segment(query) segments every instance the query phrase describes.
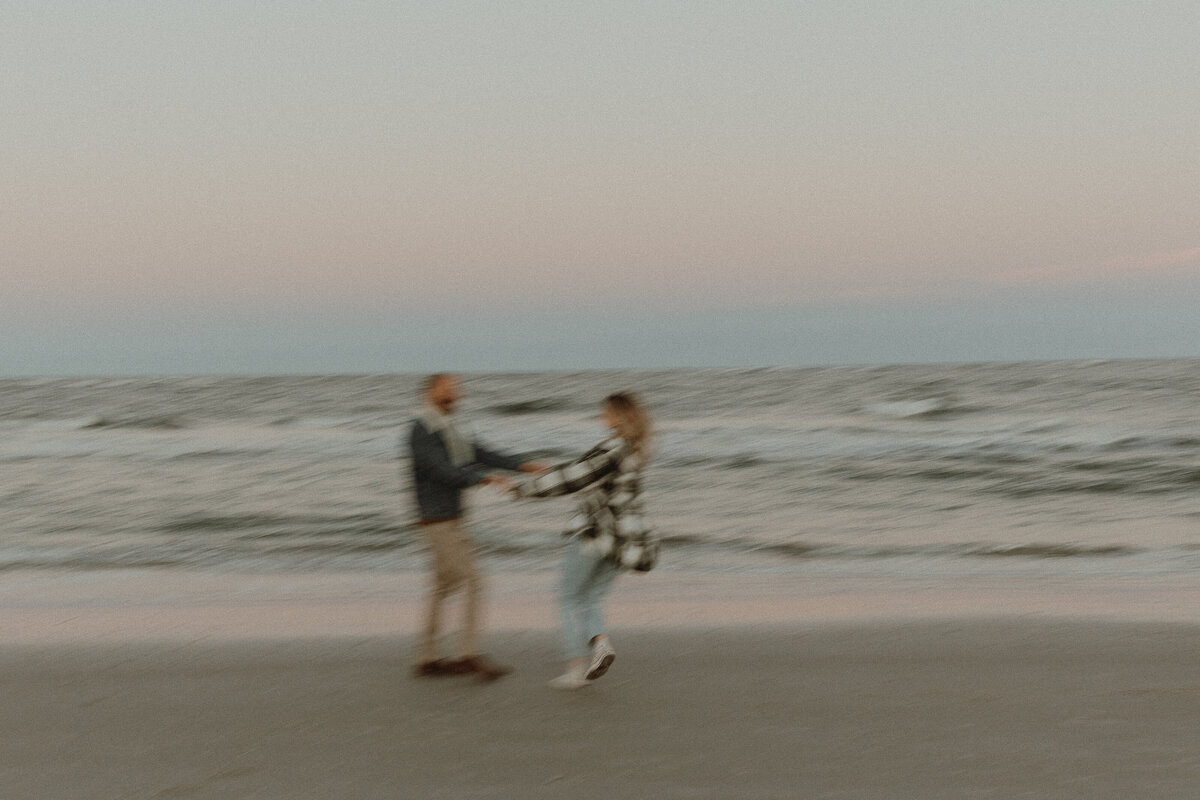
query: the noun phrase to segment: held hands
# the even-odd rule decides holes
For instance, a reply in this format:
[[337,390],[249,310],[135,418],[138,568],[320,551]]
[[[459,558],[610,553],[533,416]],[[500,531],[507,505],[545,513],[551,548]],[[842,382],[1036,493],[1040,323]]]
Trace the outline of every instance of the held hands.
[[490,474],[481,479],[481,485],[493,487],[497,489],[503,494],[511,494],[514,489],[514,485],[510,479],[500,475]]
[[[518,467],[519,472],[527,475],[531,475],[544,472],[552,468],[553,464],[543,461],[530,461],[522,464]],[[525,491],[532,481],[524,480],[516,483],[512,483],[509,489],[509,496],[515,500],[525,498]]]
[[[510,478],[497,474],[489,474],[482,479],[481,485],[490,486],[509,496],[517,497],[517,484]],[[550,463],[539,461],[532,461],[521,464],[518,468],[519,472],[527,474],[538,473],[550,468]]]

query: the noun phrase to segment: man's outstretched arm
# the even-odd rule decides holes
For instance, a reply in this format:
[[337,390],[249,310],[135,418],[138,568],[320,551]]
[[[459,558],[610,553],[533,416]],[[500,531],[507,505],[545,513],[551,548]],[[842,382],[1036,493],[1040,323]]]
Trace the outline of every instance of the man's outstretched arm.
[[475,458],[476,462],[495,468],[524,472],[536,472],[545,468],[544,464],[534,461],[524,461],[520,458],[492,450],[476,441],[474,442]]

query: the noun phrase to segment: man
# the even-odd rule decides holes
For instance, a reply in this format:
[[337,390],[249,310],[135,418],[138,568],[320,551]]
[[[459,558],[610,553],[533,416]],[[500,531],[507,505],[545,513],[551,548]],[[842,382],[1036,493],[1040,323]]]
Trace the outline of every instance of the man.
[[[490,450],[464,437],[451,418],[463,394],[457,376],[440,372],[427,378],[423,387],[424,407],[410,429],[413,481],[418,509],[420,528],[430,547],[433,572],[428,612],[420,643],[419,663],[414,668],[415,677],[472,674],[483,680],[494,680],[512,671],[481,654],[478,645],[482,580],[477,567],[473,545],[463,525],[463,490],[481,484],[508,488],[507,478],[489,473],[488,467],[514,471],[537,472],[541,465]],[[444,601],[459,590],[465,589],[465,607],[460,643],[460,658],[450,660],[439,657],[438,645]]]

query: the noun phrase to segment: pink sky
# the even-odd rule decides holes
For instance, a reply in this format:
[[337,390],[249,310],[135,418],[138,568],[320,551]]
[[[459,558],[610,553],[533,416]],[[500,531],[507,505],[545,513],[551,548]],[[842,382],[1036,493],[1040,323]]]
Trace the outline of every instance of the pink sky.
[[[10,319],[75,313],[76,320],[184,311],[198,318],[234,307],[271,318],[301,310],[350,324],[360,317],[434,312],[467,320],[480,310],[527,320],[535,337],[564,310],[685,314],[837,304],[854,309],[925,301],[968,308],[999,290],[1157,291],[1162,280],[1197,284],[1200,219],[1200,92],[1200,10],[1172,3],[1051,8],[1032,1],[988,9],[790,4],[711,5],[678,16],[666,7],[580,8],[550,15],[524,5],[414,3],[333,13],[317,2],[224,15],[211,8],[163,8],[149,16],[135,3],[115,3],[102,14],[53,0],[12,14],[0,31],[0,68],[12,77],[0,90],[13,157],[4,177],[12,199],[0,212],[5,312]],[[913,360],[938,356],[914,345]],[[1179,347],[1200,355],[1200,340]]]

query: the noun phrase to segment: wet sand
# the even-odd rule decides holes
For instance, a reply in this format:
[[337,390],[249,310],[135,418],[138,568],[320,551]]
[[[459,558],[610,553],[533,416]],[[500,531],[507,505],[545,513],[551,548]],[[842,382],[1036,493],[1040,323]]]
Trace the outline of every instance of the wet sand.
[[[834,615],[813,622],[793,604],[791,621],[731,625],[710,601],[713,622],[690,618],[636,617],[637,588],[613,612],[639,623],[613,626],[619,657],[610,673],[588,689],[562,694],[544,685],[556,672],[556,646],[545,608],[515,618],[504,609],[532,607],[511,597],[496,607],[502,623],[488,636],[491,651],[517,669],[511,677],[483,686],[461,678],[415,680],[409,676],[413,613],[392,607],[389,632],[329,629],[368,608],[385,614],[385,598],[364,590],[354,605],[335,602],[337,592],[299,605],[282,597],[198,602],[183,585],[171,603],[140,604],[118,598],[102,608],[77,583],[60,586],[66,597],[56,607],[6,608],[25,619],[25,634],[0,646],[0,797],[33,799],[308,798],[876,798],[1195,798],[1200,773],[1200,626],[1174,622],[966,614]],[[260,630],[274,612],[275,630]]]

